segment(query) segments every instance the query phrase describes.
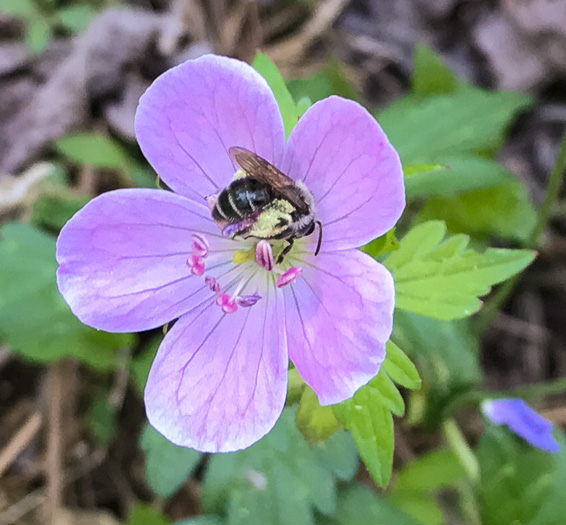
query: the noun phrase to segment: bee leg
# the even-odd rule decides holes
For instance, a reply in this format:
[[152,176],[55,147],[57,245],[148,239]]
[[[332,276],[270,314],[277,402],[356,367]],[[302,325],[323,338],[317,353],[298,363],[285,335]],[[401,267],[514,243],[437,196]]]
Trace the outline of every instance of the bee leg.
[[280,264],[284,259],[285,256],[289,253],[292,248],[294,243],[294,239],[290,239],[289,241],[288,239],[288,244],[279,255],[276,260],[276,264]]

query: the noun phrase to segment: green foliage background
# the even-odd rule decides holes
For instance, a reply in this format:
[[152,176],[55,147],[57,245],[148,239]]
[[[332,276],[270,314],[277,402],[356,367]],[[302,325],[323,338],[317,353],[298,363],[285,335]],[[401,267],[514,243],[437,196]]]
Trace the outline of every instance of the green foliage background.
[[[289,404],[274,430],[250,449],[236,453],[208,456],[172,445],[149,426],[145,426],[138,439],[145,461],[145,481],[155,500],[132,507],[128,525],[158,525],[171,523],[156,503],[173,497],[195,472],[200,482],[203,515],[179,521],[175,525],[265,524],[282,525],[359,525],[381,523],[437,525],[446,522],[446,494],[452,494],[452,510],[468,523],[558,525],[566,510],[561,491],[566,481],[566,452],[552,457],[532,449],[505,430],[488,425],[475,452],[448,432],[435,449],[417,456],[402,468],[393,471],[394,424],[439,433],[454,427],[453,401],[481,391],[482,373],[478,360],[478,334],[470,317],[481,309],[483,298],[498,284],[529,266],[535,254],[526,243],[538,217],[524,186],[495,159],[510,124],[534,102],[524,94],[486,91],[462,82],[426,46],[416,48],[411,92],[380,112],[372,111],[403,158],[409,211],[396,229],[362,248],[392,271],[398,292],[394,334],[387,346],[387,358],[379,374],[348,401],[332,407],[320,407],[315,395],[291,369]],[[0,340],[25,361],[45,364],[63,358],[74,358],[101,375],[126,366],[134,391],[141,395],[161,334],[140,338],[130,334],[108,334],[85,327],[73,316],[56,289],[55,237],[60,228],[87,200],[73,194],[66,172],[77,164],[116,171],[125,185],[155,187],[155,177],[142,159],[109,135],[86,132],[61,138],[54,145],[51,176],[27,223],[5,223],[0,232]],[[333,93],[350,97],[368,106],[343,77],[339,63],[331,59],[321,72],[311,78],[286,81],[266,55],[257,55],[253,65],[266,78],[279,102],[287,134],[311,104]],[[82,30],[94,11],[96,2],[55,7],[45,22],[29,0],[4,1],[4,6],[26,19],[28,45],[39,52],[56,26],[72,32]],[[91,399],[87,417],[93,440],[108,444],[115,440],[118,418],[106,392]],[[517,249],[490,248],[488,244],[494,236]],[[368,472],[380,491],[360,482]],[[135,354],[126,364],[119,353],[124,349]],[[408,418],[400,423],[408,407]]]

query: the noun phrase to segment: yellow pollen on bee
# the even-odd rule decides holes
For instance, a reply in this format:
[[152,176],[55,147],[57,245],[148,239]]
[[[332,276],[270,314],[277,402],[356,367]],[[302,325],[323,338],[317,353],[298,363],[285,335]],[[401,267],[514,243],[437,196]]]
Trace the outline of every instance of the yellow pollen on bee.
[[255,255],[255,248],[252,248],[248,250],[239,250],[235,251],[233,255],[232,260],[235,264],[241,264],[247,261],[254,259]]
[[247,177],[248,176],[244,170],[240,169],[238,169],[233,176],[233,180],[235,180]]

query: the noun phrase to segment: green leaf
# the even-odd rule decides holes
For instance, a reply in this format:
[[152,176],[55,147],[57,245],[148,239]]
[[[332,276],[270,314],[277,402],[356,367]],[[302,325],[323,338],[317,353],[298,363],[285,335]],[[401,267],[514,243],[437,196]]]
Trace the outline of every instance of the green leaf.
[[145,455],[146,478],[153,491],[161,497],[166,498],[172,496],[189,477],[202,457],[201,453],[194,450],[177,446],[171,443],[147,423],[140,436],[140,446]]
[[412,362],[407,356],[391,339],[386,346],[386,358],[383,364],[384,369],[394,382],[409,389],[418,389],[421,385],[421,380],[417,370]]
[[400,417],[405,413],[405,406],[403,398],[397,388],[384,369],[371,381],[371,387],[377,390],[380,394],[385,407],[395,415]]
[[92,435],[97,442],[102,445],[107,446],[112,442],[116,434],[117,427],[116,414],[116,410],[110,403],[107,395],[99,395],[95,397],[90,406],[87,415],[87,419],[90,429]]
[[90,4],[78,4],[76,5],[71,5],[61,8],[56,14],[56,19],[61,26],[73,33],[78,33],[84,31],[88,26],[97,13],[95,9]]
[[221,517],[212,515],[203,515],[195,517],[175,522],[173,525],[224,525],[225,521]]
[[394,330],[394,338],[399,341],[410,357],[414,359],[423,377],[423,381],[428,387],[443,388],[453,383],[459,386],[467,386],[475,384],[481,379],[481,375],[477,357],[479,353],[479,345],[468,320],[463,320],[448,322],[440,321],[408,312],[397,311],[395,315]]
[[394,439],[392,415],[386,406],[387,402],[378,388],[373,385],[374,380],[367,385],[358,390],[353,398],[333,407],[337,418],[343,425],[345,429],[351,430],[355,443],[360,455],[372,477],[379,486],[385,486],[390,478],[392,466]]
[[330,57],[325,65],[320,72],[303,79],[293,79],[288,82],[288,88],[295,100],[299,100],[303,98],[307,98],[313,103],[323,99],[332,95],[337,95],[360,102],[363,102],[359,93],[351,84],[344,72],[342,63],[334,57]]
[[389,498],[389,502],[413,518],[421,525],[446,525],[447,522],[441,507],[433,494],[424,492],[412,492],[408,493],[400,493],[396,494],[395,498]]
[[532,99],[527,95],[520,93],[488,92],[478,89],[467,88],[448,95],[434,95],[423,98],[415,95],[409,95],[397,101],[377,115],[379,122],[400,154],[404,164],[444,163],[443,158],[450,156],[466,156],[486,151],[495,151],[501,144],[508,127],[517,114],[531,105]]
[[[538,498],[543,500],[535,517],[531,521],[530,525],[560,525],[566,512],[566,501],[564,497],[564,488],[566,485],[566,440],[562,430],[556,430],[555,435],[561,447],[560,453],[552,458],[552,466],[550,482],[550,488],[544,491],[544,482],[537,484],[544,492],[538,495]],[[537,495],[535,489],[529,500],[537,500]]]
[[139,163],[135,162],[131,167],[130,171],[128,172],[128,176],[136,187],[149,188],[155,189],[159,187],[158,178],[156,174],[150,166],[145,163]]
[[8,14],[14,16],[27,20],[34,17],[38,17],[39,13],[36,5],[33,0],[0,0],[0,11]]
[[222,513],[227,505],[228,522],[232,524],[261,525],[309,525],[314,523],[314,508],[325,514],[333,514],[336,502],[336,479],[353,479],[358,463],[357,453],[349,435],[343,432],[336,433],[325,442],[309,447],[296,428],[294,410],[287,408],[283,413],[275,428],[262,440],[245,451],[211,456],[202,487],[202,502],[205,512]]
[[40,15],[40,16],[35,17],[28,22],[25,33],[25,40],[30,50],[34,54],[39,54],[45,49],[52,35],[52,29],[47,19]]
[[165,516],[145,503],[137,503],[132,509],[128,520],[127,525],[169,525],[170,523]]
[[131,360],[130,367],[130,373],[137,391],[142,396],[144,391],[150,369],[160,344],[163,339],[163,334],[157,334],[145,343],[140,353]]
[[383,254],[389,253],[398,249],[399,245],[399,242],[395,235],[395,228],[393,228],[385,234],[375,239],[366,245],[362,247],[362,250],[370,255],[375,258]]
[[405,178],[411,178],[417,175],[427,175],[439,171],[443,171],[451,167],[441,164],[411,164],[409,165],[403,165],[403,171]]
[[451,71],[431,49],[423,44],[420,44],[415,47],[414,54],[414,68],[412,78],[412,89],[415,94],[423,96],[438,94],[447,94],[452,93],[458,88],[458,80]]
[[442,419],[445,406],[458,394],[464,393],[481,382],[482,376],[478,359],[479,347],[477,338],[468,319],[449,322],[440,321],[408,312],[395,311],[393,337],[414,361],[418,368],[423,382],[422,390],[414,394],[413,401],[419,400],[415,396],[426,396],[425,412],[418,417],[414,411],[417,403],[411,403],[413,420],[424,418],[430,426],[437,426]]
[[271,88],[278,103],[283,119],[286,137],[288,137],[296,124],[300,115],[297,110],[294,100],[288,89],[284,80],[275,64],[271,61],[267,55],[260,53],[255,56],[253,64],[254,69],[260,73],[266,80]]
[[116,352],[119,348],[129,347],[134,343],[131,334],[110,334],[92,329],[82,324],[71,312],[58,291],[56,282],[55,239],[32,226],[19,223],[7,223],[0,230],[0,334],[0,339],[21,356],[31,360],[43,362],[53,361],[64,356],[71,356],[97,369],[104,370],[115,368],[118,363]]
[[516,179],[503,184],[462,194],[456,198],[439,198],[429,200],[419,212],[419,220],[425,220],[439,219],[445,221],[449,232],[464,232],[481,239],[486,239],[491,235],[495,235],[523,240],[528,238],[536,222],[537,213],[529,198],[527,188]]
[[436,489],[445,488],[454,485],[467,475],[459,460],[451,450],[441,449],[423,455],[418,457],[409,463],[398,473],[395,484],[391,493],[417,491],[431,491]]
[[402,240],[399,249],[391,254],[385,261],[385,266],[393,273],[396,289],[396,307],[441,320],[450,320],[466,317],[476,312],[482,304],[478,298],[488,293],[493,285],[501,282],[522,270],[534,259],[535,253],[527,250],[488,249],[483,253],[477,253],[467,247],[469,240],[466,236],[458,235],[444,240],[446,229],[445,224],[439,221],[430,221],[414,227]]
[[557,437],[562,446],[561,454],[553,455],[537,450],[515,436],[505,428],[489,424],[481,438],[477,451],[477,456],[481,469],[480,499],[483,522],[492,525],[522,524],[527,525],[558,525],[563,523],[566,512],[566,500],[564,496],[564,482],[566,478],[566,441],[562,433],[557,433]]
[[66,136],[56,141],[55,147],[58,152],[74,163],[81,165],[90,165],[98,168],[115,169],[121,169],[125,170],[129,169],[131,162],[124,150],[118,144],[115,140],[105,135],[85,132]]
[[496,161],[477,157],[451,157],[443,157],[444,165],[436,165],[447,169],[440,169],[425,171],[408,176],[405,180],[407,198],[456,197],[464,193],[476,190],[488,188],[502,184],[513,182],[518,183],[517,179]]
[[65,225],[67,221],[89,201],[89,197],[81,196],[76,196],[66,192],[62,195],[46,194],[41,195],[33,204],[32,218],[32,222],[39,226],[46,227],[58,231]]
[[321,406],[315,393],[310,387],[305,387],[297,410],[296,419],[297,427],[309,443],[314,443],[325,440],[341,428],[341,426],[335,416],[331,406]]
[[441,525],[446,523],[443,513],[435,497],[435,491],[453,486],[465,477],[465,472],[457,458],[451,450],[437,450],[416,458],[407,465],[398,473],[395,484],[387,496],[387,499],[424,525]]
[[418,522],[397,508],[383,497],[366,487],[360,484],[356,484],[345,488],[339,493],[338,506],[335,514],[330,520],[320,520],[318,525],[375,525],[379,524],[390,525],[418,525]]
[[306,96],[300,98],[297,102],[297,112],[301,117],[313,104],[310,98]]

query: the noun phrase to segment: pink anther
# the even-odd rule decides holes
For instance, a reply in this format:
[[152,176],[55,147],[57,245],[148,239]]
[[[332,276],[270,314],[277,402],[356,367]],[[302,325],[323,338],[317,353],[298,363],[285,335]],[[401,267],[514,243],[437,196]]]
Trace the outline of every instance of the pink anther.
[[192,254],[188,256],[187,265],[191,268],[191,273],[196,276],[202,276],[205,271],[205,267],[204,260],[200,255]]
[[228,294],[219,294],[217,297],[216,302],[221,308],[224,313],[228,314],[236,312],[238,308],[236,301],[231,298]]
[[212,292],[218,293],[221,291],[221,287],[219,283],[214,277],[210,276],[206,276],[205,279],[205,283],[209,288]]
[[256,245],[255,254],[255,260],[257,264],[266,270],[269,271],[273,270],[274,264],[273,252],[271,245],[268,241],[264,240],[260,240]]
[[279,288],[286,286],[294,282],[302,273],[302,268],[298,267],[292,267],[279,276],[276,282],[276,286]]
[[198,234],[193,234],[191,237],[192,254],[203,257],[207,256],[209,252],[209,247],[207,239],[203,236]]

